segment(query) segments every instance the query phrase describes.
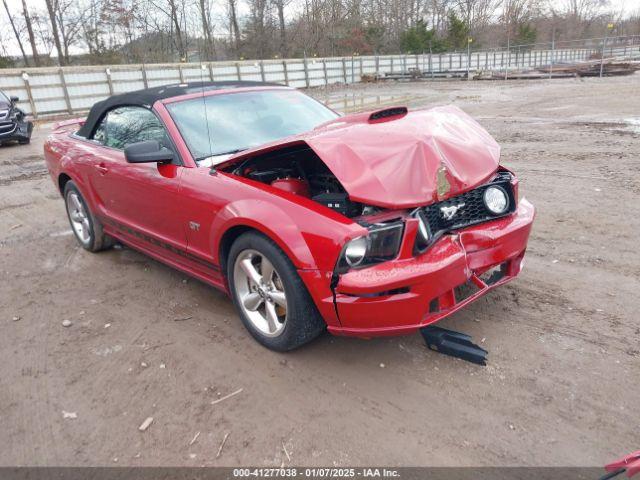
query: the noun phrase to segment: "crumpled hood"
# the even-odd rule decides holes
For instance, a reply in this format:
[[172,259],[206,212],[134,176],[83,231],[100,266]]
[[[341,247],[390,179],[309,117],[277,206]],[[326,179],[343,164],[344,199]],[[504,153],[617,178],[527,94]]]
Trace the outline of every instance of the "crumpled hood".
[[393,209],[409,208],[432,203],[463,193],[487,181],[496,173],[500,155],[500,147],[485,129],[458,107],[445,106],[411,111],[406,114],[375,121],[368,120],[372,112],[348,115],[322,125],[311,131],[293,136],[242,152],[218,165],[222,168],[252,156],[297,144],[306,143],[319,157],[339,180],[353,201]]
[[497,170],[500,154],[500,147],[487,131],[459,108],[452,106],[446,106],[412,111],[405,115],[376,123],[368,121],[370,113],[342,117],[306,134],[303,139],[316,153],[340,181],[353,201],[390,208],[406,208],[427,204],[457,195],[489,180]]

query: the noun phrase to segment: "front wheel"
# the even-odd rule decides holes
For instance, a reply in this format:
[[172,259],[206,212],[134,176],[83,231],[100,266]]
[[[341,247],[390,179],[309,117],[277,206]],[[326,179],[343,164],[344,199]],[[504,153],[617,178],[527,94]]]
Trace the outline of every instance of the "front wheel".
[[278,351],[287,351],[298,347],[310,341],[320,334],[326,327],[307,290],[290,260],[273,241],[257,233],[251,232],[241,235],[232,245],[227,263],[228,267],[227,273],[232,297],[244,325],[258,342],[270,349]]

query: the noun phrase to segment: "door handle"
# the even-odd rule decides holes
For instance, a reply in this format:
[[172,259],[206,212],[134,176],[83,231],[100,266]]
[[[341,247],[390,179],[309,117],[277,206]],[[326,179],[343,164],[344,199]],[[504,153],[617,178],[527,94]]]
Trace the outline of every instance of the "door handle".
[[108,168],[104,166],[104,164],[100,163],[102,164],[98,164],[94,165],[97,170],[103,175],[107,173],[108,172]]

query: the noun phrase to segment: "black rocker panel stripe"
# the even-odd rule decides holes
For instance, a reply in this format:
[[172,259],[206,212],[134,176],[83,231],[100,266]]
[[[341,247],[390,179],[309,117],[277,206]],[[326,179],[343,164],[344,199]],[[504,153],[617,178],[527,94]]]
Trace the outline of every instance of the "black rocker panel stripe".
[[140,231],[109,218],[100,216],[100,219],[102,223],[109,225],[120,231],[127,233],[151,244],[165,249],[176,255],[180,256],[190,261],[201,265],[206,268],[216,271],[220,271],[220,267],[212,263],[206,261],[183,250],[178,249],[168,243],[162,242],[157,239],[147,235]]

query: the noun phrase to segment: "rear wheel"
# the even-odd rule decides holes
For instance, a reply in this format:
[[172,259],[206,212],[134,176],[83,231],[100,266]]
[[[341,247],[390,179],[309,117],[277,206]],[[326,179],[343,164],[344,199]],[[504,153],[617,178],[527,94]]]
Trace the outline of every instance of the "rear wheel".
[[96,252],[108,248],[112,245],[112,239],[103,233],[102,225],[90,211],[84,199],[73,181],[68,181],[65,186],[64,191],[64,195],[67,213],[71,227],[76,238],[82,247],[91,252]]
[[255,339],[268,348],[277,351],[287,351],[298,347],[310,341],[321,333],[326,327],[297,271],[289,259],[276,244],[269,239],[255,232],[242,234],[232,245],[229,256],[227,273],[233,300],[243,323]]

